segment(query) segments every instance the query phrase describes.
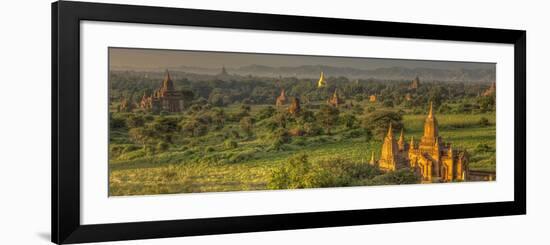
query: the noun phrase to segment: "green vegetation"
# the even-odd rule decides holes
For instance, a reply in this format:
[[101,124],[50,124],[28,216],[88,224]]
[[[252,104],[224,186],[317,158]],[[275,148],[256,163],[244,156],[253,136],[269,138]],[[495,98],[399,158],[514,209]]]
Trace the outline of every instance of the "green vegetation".
[[[335,108],[326,105],[325,101],[332,92],[331,88],[318,90],[312,85],[290,79],[293,83],[285,83],[289,96],[304,95],[301,111],[292,115],[284,108],[273,107],[276,90],[263,79],[243,78],[230,82],[212,81],[203,83],[193,82],[185,78],[175,83],[190,96],[182,113],[153,113],[137,110],[130,112],[116,112],[117,101],[111,104],[109,146],[109,192],[112,196],[191,192],[232,191],[251,190],[418,183],[418,177],[407,169],[385,174],[368,164],[372,151],[379,158],[382,138],[390,121],[396,131],[403,128],[407,140],[412,136],[417,140],[422,136],[428,101],[433,98],[440,134],[445,142],[452,142],[453,147],[467,150],[470,155],[470,169],[495,170],[495,148],[496,134],[494,100],[476,97],[481,87],[450,84],[455,90],[439,84],[421,86],[410,101],[402,99],[408,91],[399,87],[407,84],[360,81],[359,84],[344,81],[339,84],[345,98],[354,104]],[[118,73],[114,78],[114,93],[133,98],[130,94],[152,89],[154,85],[144,82],[132,87],[131,78]],[[380,94],[378,102],[372,103],[365,99],[372,93]],[[450,96],[441,97],[431,90],[441,90]]]

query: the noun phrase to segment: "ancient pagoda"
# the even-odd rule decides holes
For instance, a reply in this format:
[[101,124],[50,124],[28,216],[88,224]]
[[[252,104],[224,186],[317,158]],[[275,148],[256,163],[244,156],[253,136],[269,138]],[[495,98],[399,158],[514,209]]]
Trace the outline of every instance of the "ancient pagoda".
[[140,108],[144,110],[152,110],[153,101],[152,100],[152,96],[147,96],[147,95],[144,91],[144,93],[141,99],[140,104]]
[[301,111],[300,100],[298,98],[294,97],[293,99],[292,97],[292,101],[288,109],[288,112],[292,115],[296,115],[300,113]]
[[285,105],[287,101],[287,98],[284,87],[282,90],[281,88],[281,92],[280,94],[276,99],[276,104],[275,102],[276,107],[280,107]]
[[320,77],[317,83],[317,87],[320,88],[328,87],[327,86],[327,82],[324,76],[324,74],[325,73],[321,72]]
[[373,103],[377,101],[377,99],[376,95],[370,95],[369,98],[369,102]]
[[420,85],[420,80],[418,76],[416,76],[416,78],[412,80],[411,84],[409,85],[409,89],[418,89],[418,88]]
[[330,105],[334,107],[338,107],[340,105],[345,103],[345,101],[340,97],[338,93],[338,89],[335,89],[333,94],[329,100],[326,102]]
[[381,157],[378,163],[379,168],[383,171],[393,171],[397,169],[399,164],[399,149],[395,140],[392,127],[391,122],[390,123],[386,137],[385,135],[384,142],[382,148]]
[[159,88],[154,91],[150,96],[144,95],[141,100],[140,105],[141,109],[146,110],[151,110],[157,112],[161,111],[174,112],[180,112],[183,107],[183,96],[181,92],[176,90],[175,88],[169,72],[166,70],[164,78]]
[[117,109],[119,113],[120,112],[131,112],[134,108],[134,104],[133,104],[131,99],[127,99],[125,96],[121,96],[120,102]]
[[493,96],[496,92],[496,83],[494,82],[492,82],[490,87],[485,90],[482,95],[483,96]]

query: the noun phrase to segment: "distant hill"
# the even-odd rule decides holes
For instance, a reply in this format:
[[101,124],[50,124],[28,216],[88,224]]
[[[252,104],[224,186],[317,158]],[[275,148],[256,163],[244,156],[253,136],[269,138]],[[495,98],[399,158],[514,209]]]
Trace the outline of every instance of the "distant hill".
[[[342,67],[315,65],[308,65],[292,67],[274,67],[259,65],[252,65],[236,68],[227,68],[228,73],[245,76],[249,75],[267,77],[280,77],[317,78],[322,70],[327,77],[336,77],[343,76],[352,79],[367,79],[371,78],[375,79],[394,80],[411,80],[418,75],[422,81],[452,81],[461,82],[468,81],[489,83],[495,81],[495,69],[459,69],[455,70],[424,68],[415,68],[395,67],[371,69],[371,70],[346,67]],[[219,74],[221,69],[181,66],[172,67],[153,69],[140,69],[128,67],[113,67],[114,70],[157,71],[169,70],[190,73],[210,75]]]

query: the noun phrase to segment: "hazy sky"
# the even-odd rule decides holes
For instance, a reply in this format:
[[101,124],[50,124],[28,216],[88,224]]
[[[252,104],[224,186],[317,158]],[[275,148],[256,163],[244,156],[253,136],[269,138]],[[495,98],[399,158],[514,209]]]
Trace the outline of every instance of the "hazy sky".
[[388,67],[425,68],[448,69],[495,69],[494,63],[460,62],[436,61],[427,61],[396,59],[362,58],[335,57],[319,56],[289,55],[242,53],[196,51],[189,51],[145,49],[110,48],[110,65],[113,67],[152,68],[159,68],[181,66],[208,68],[219,68],[223,66],[230,68],[236,68],[253,64],[277,67],[285,66],[320,65],[346,67],[365,69],[372,69]]

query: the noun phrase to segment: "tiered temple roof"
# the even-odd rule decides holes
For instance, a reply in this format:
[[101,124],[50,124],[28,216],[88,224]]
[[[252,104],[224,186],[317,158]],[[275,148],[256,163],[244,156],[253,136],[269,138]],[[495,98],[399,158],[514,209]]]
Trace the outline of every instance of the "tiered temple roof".
[[399,150],[393,134],[392,123],[389,124],[388,132],[385,138],[384,137],[384,142],[382,148],[381,157],[379,161],[379,166],[381,170],[388,171],[393,171],[397,169],[398,162],[398,158]]

